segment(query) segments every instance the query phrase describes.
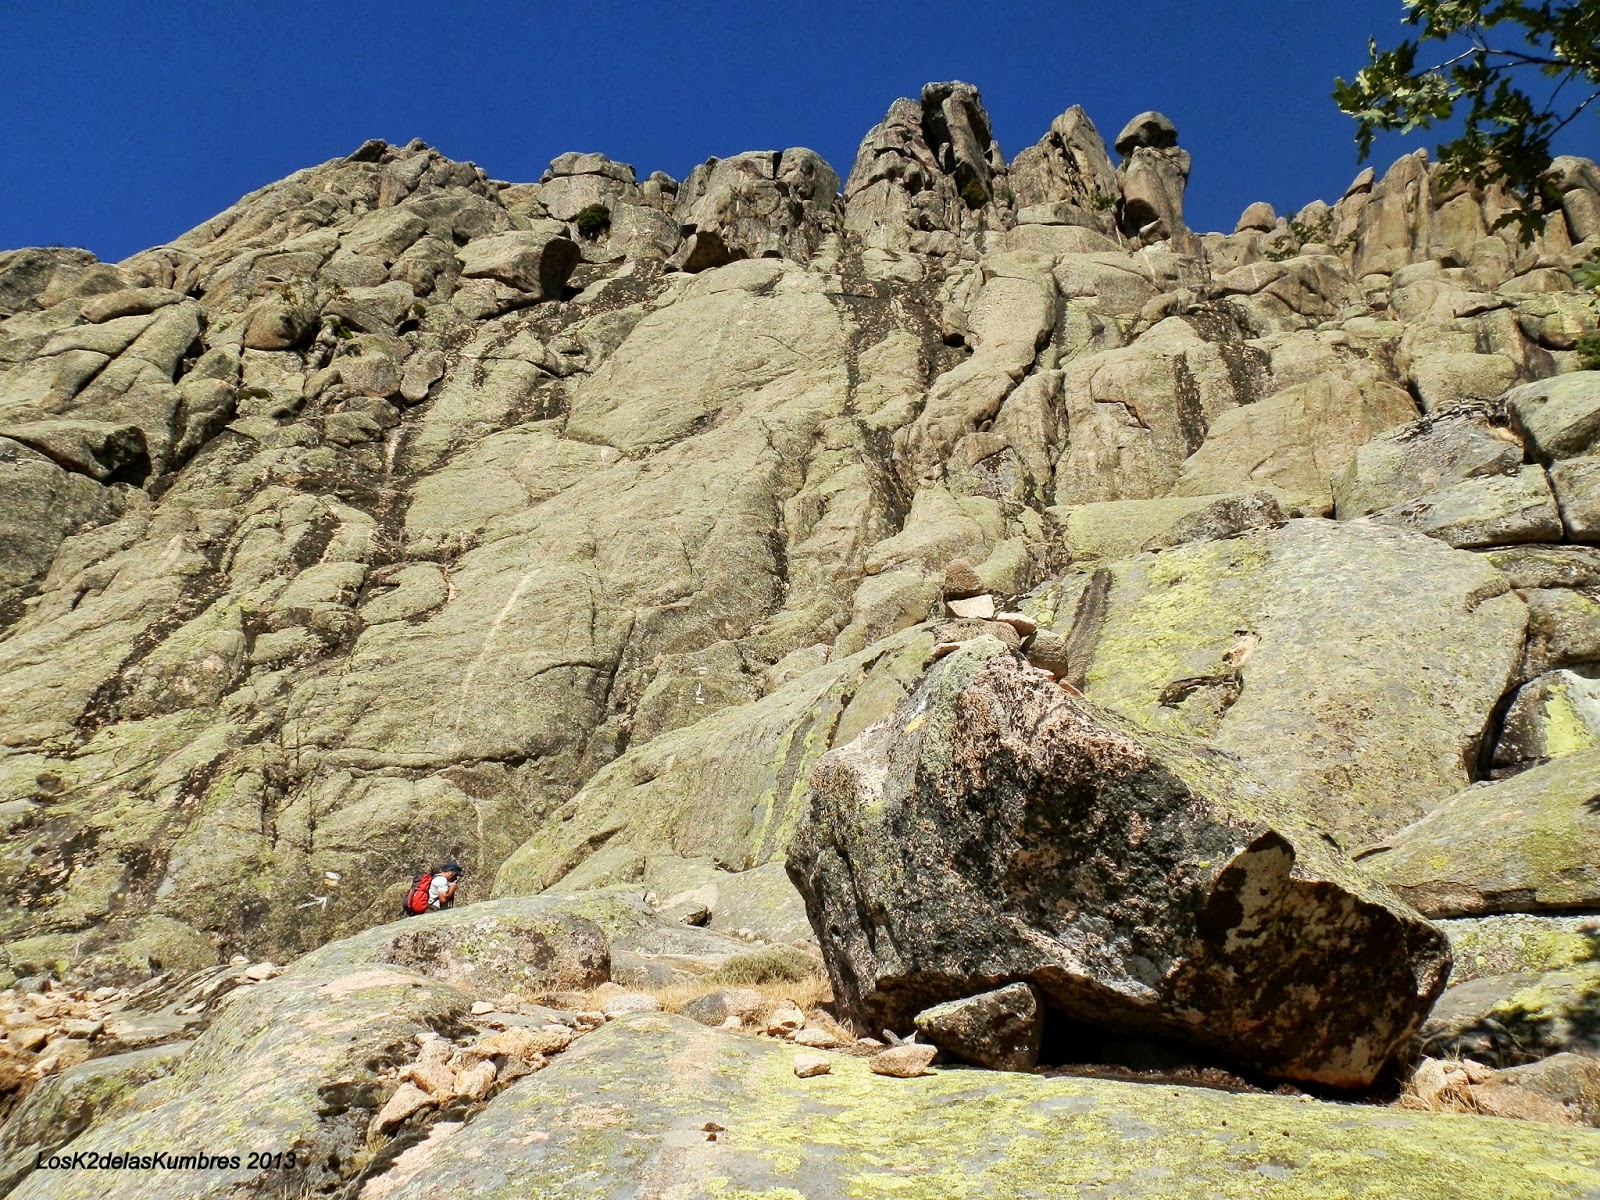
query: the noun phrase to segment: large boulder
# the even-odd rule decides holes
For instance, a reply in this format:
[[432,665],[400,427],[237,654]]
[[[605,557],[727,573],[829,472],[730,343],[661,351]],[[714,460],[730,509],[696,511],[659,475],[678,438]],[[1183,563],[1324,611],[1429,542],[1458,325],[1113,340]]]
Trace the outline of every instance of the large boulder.
[[[1360,522],[1295,520],[1276,530],[1255,530],[1233,540],[1194,544],[1113,564],[1101,628],[1072,631],[1088,652],[1085,694],[1153,729],[1201,736],[1238,755],[1256,776],[1286,795],[1303,796],[1315,806],[1320,829],[1350,849],[1368,844],[1411,822],[1466,787],[1494,707],[1515,679],[1527,617],[1526,607],[1488,560],[1413,532]],[[1047,588],[1039,602],[1058,633],[1071,626],[1074,610],[1063,602],[1052,609]]]
[[1427,915],[1441,917],[1506,912],[1600,908],[1600,751],[1592,749],[1560,757],[1505,780],[1473,786],[1361,857],[1362,865]]
[[1561,541],[1564,526],[1545,473],[1541,467],[1532,464],[1515,473],[1468,479],[1409,502],[1375,512],[1370,520],[1411,527],[1458,548]]
[[1508,1066],[1570,1051],[1600,1058],[1600,962],[1586,961],[1560,970],[1483,976],[1446,989],[1421,1031],[1422,1044],[1427,1053],[1456,1057],[1469,1057],[1498,1066]]
[[1600,372],[1587,371],[1524,385],[1510,391],[1504,398],[1513,423],[1526,442],[1530,451],[1542,461],[1560,460],[1590,453],[1600,441]]
[[1036,1200],[1077,1195],[1172,1200],[1237,1200],[1265,1195],[1405,1196],[1409,1200],[1573,1200],[1600,1185],[1600,1133],[1580,1129],[1341,1105],[1296,1098],[1074,1078],[1043,1078],[966,1070],[939,1071],[910,1082],[872,1075],[865,1059],[834,1055],[829,1075],[797,1080],[790,1048],[757,1038],[732,1038],[678,1016],[651,1014],[619,1020],[583,1038],[536,1077],[512,1085],[470,1123],[434,1138],[370,1187],[388,1200],[420,1200],[446,1193],[501,1200],[532,1195],[803,1196],[810,1200],[899,1195],[911,1200],[981,1196]]
[[1513,434],[1479,406],[1470,406],[1407,423],[1359,446],[1347,468],[1332,481],[1336,515],[1341,519],[1363,516],[1415,500],[1468,479],[1515,473],[1522,465],[1523,447]]
[[368,963],[393,965],[495,998],[510,991],[583,990],[606,982],[610,976],[610,946],[605,931],[593,921],[551,898],[507,898],[395,921],[329,944],[300,960],[306,969]]
[[1291,502],[1318,513],[1332,507],[1329,478],[1344,470],[1359,447],[1378,433],[1410,418],[1416,410],[1408,395],[1396,385],[1377,379],[1357,380],[1328,377],[1287,389],[1259,402],[1232,409],[1213,419],[1203,444],[1185,463],[1174,493],[1191,496],[1269,487],[1277,490]]
[[812,775],[811,806],[790,847],[789,868],[818,934],[841,1011],[865,1028],[906,1028],[920,1010],[1010,981],[1030,981],[1053,1019],[1119,1033],[1177,1041],[1272,1075],[1343,1087],[1368,1085],[1419,1024],[1449,971],[1444,937],[1328,848],[1304,817],[1254,779],[1231,756],[1186,739],[1150,735],[1067,694],[991,639],[977,639],[943,660],[891,719],[824,758]]
[[580,258],[580,249],[558,229],[548,227],[538,230],[515,230],[489,235],[469,243],[458,252],[463,277],[493,279],[541,299],[556,299]]

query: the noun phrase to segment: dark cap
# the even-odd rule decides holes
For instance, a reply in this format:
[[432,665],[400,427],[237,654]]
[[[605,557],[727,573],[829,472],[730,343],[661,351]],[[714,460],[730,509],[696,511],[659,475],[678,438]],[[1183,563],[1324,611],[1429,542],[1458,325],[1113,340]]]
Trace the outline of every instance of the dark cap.
[[452,861],[444,864],[441,869],[442,872],[453,872],[460,876],[465,873],[458,863]]

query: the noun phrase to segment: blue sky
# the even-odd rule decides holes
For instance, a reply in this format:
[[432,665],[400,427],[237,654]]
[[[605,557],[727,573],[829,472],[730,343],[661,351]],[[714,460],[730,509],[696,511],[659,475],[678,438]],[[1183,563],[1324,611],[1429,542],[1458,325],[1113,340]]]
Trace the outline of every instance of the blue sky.
[[[1008,157],[1038,139],[1058,112],[1080,102],[1110,140],[1129,116],[1151,107],[1171,115],[1195,161],[1187,208],[1193,227],[1230,229],[1244,205],[1262,198],[1290,211],[1313,198],[1335,199],[1358,170],[1349,122],[1328,99],[1333,79],[1361,66],[1369,33],[1388,43],[1400,37],[1401,0],[1214,0],[1209,5],[1162,0],[990,4],[781,2],[569,3],[259,0],[243,5],[152,0],[0,0],[0,45],[7,47],[0,140],[0,248],[54,243],[85,246],[111,261],[180,234],[249,191],[300,168],[351,151],[367,137],[420,138],[505,180],[532,180],[564,150],[594,150],[681,178],[701,159],[749,150],[809,145],[846,175],[861,137],[898,95],[913,95],[925,80],[963,78],[979,86]],[[1566,148],[1596,153],[1593,121]],[[1393,138],[1380,146],[1380,168],[1405,147]]]

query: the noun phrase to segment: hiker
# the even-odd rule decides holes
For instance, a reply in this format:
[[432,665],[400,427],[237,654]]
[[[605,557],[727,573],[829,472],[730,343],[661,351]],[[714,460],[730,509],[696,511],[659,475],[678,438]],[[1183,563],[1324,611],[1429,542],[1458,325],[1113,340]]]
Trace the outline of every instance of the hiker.
[[452,861],[445,864],[434,876],[430,884],[428,908],[431,912],[452,907],[462,870],[458,864]]
[[464,872],[458,863],[452,861],[446,863],[436,871],[422,873],[414,879],[403,905],[403,915],[410,916],[452,907],[459,881]]

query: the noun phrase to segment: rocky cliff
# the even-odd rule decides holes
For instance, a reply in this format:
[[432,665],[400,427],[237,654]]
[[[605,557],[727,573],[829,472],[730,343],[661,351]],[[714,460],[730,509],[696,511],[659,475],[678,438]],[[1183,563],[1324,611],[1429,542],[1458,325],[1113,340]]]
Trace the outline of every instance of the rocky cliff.
[[[1230,234],[1190,231],[1182,213],[1190,159],[1166,117],[1141,113],[1108,145],[1079,107],[1007,162],[974,87],[942,82],[892,104],[844,178],[805,148],[710,159],[679,181],[591,154],[564,154],[534,183],[505,183],[427,148],[375,143],[266,187],[174,241],[113,265],[60,247],[0,253],[0,878],[0,949],[10,981],[121,985],[246,957],[285,959],[391,919],[411,875],[446,855],[465,863],[470,900],[627,886],[719,933],[815,944],[784,862],[817,762],[903,706],[942,646],[986,634],[1151,736],[1200,738],[1296,808],[1295,823],[1452,930],[1460,976],[1583,968],[1586,952],[1553,951],[1599,903],[1590,760],[1600,748],[1600,375],[1579,369],[1596,311],[1571,272],[1600,247],[1600,167],[1562,158],[1563,208],[1531,246],[1496,226],[1506,198],[1446,184],[1420,152],[1290,216],[1253,204]],[[437,1028],[461,1006],[433,993],[413,1000]],[[1483,1013],[1462,1012],[1440,1038],[1481,1036]]]

